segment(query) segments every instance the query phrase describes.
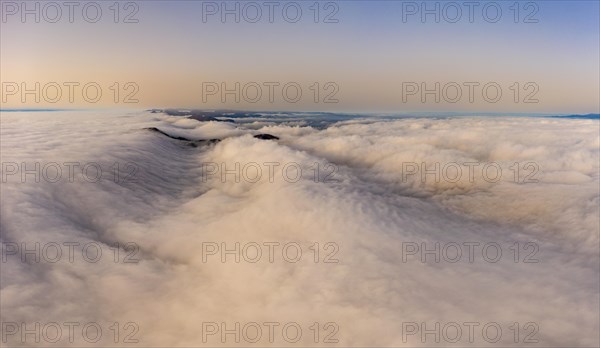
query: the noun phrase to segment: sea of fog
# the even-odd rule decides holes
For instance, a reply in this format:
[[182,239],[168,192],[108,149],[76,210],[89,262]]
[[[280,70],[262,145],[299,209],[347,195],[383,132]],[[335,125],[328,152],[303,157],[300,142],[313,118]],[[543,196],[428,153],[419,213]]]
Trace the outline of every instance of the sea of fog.
[[[1,214],[0,313],[3,346],[154,346],[399,347],[403,346],[530,347],[599,346],[599,298],[600,120],[529,117],[370,117],[355,115],[262,113],[222,115],[219,121],[203,121],[153,111],[134,112],[94,111],[1,112]],[[265,133],[280,138],[268,140],[253,137]]]

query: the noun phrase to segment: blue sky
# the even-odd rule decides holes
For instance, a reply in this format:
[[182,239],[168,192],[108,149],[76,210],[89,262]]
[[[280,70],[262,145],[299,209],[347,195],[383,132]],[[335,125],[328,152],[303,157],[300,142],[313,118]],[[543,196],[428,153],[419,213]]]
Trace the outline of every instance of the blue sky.
[[[130,81],[138,85],[134,107],[184,107],[283,110],[376,111],[560,112],[565,113],[599,112],[599,1],[520,1],[518,23],[514,22],[515,1],[477,2],[472,23],[468,20],[466,2],[455,2],[464,13],[456,23],[450,23],[441,15],[439,24],[431,14],[422,22],[418,13],[403,20],[403,10],[423,1],[357,1],[319,2],[319,23],[314,23],[315,1],[296,1],[303,12],[297,23],[287,23],[280,9],[293,2],[277,2],[272,23],[268,22],[263,1],[254,2],[263,10],[263,18],[254,24],[242,19],[237,24],[231,14],[222,22],[219,13],[203,18],[203,8],[224,2],[180,1],[136,1],[139,10],[134,17],[139,23],[121,23],[132,8],[121,2],[119,23],[114,23],[111,2],[98,2],[103,10],[101,19],[95,23],[87,23],[76,10],[73,24],[64,16],[56,23],[36,23],[30,15],[23,24],[18,14],[9,16],[2,22],[1,41],[2,81],[33,86],[37,81],[43,86],[49,82],[77,81],[82,84],[97,82],[107,97],[115,81],[121,87]],[[223,101],[221,90],[207,98],[203,83],[212,83],[229,88],[255,83],[262,87],[263,98],[252,104],[242,97],[238,103],[232,95]],[[294,83],[301,87],[303,98],[294,104],[281,97],[282,91],[276,90],[278,98],[267,100],[265,82]],[[61,100],[56,104],[20,99],[19,93],[6,97],[5,107],[87,107],[86,100]],[[491,83],[500,88],[503,97],[497,102],[486,101],[480,88]],[[435,89],[436,83],[448,87],[446,99],[440,90],[440,102],[433,94],[422,100],[422,89]],[[491,19],[497,6],[503,11],[496,23],[487,22],[481,11],[486,5]],[[465,82],[479,83],[471,103]],[[426,1],[428,6],[452,9],[450,2]],[[335,10],[338,23],[323,23],[325,15]],[[115,106],[112,98],[105,97],[94,106]],[[407,96],[406,83],[417,84],[420,90]],[[538,23],[522,23],[533,10]],[[324,98],[334,92],[335,103],[324,103]],[[456,102],[450,102],[457,92],[458,85],[463,96]],[[538,102],[523,103],[527,95]],[[236,1],[228,1],[226,6],[235,7]],[[241,10],[249,2],[238,2]]]

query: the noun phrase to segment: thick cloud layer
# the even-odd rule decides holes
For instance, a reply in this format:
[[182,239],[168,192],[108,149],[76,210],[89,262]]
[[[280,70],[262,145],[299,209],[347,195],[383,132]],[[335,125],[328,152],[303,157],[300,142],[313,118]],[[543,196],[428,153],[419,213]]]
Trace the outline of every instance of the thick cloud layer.
[[[351,119],[320,129],[281,122],[244,123],[206,122],[144,112],[136,114],[57,112],[51,113],[2,113],[2,153],[3,171],[1,221],[3,252],[0,301],[3,336],[10,345],[145,346],[450,346],[598,346],[599,317],[599,121],[534,118],[480,117],[437,119]],[[22,249],[59,243],[66,254],[65,242],[77,243],[72,263],[65,254],[54,264],[42,256],[39,263]],[[54,183],[45,175],[36,183],[32,173],[24,177],[10,164],[25,162],[33,169],[36,163],[61,163],[63,178]],[[144,129],[150,126],[189,139],[225,139],[217,144],[195,148]],[[103,179],[93,180],[95,165],[87,174],[75,169],[73,182],[67,181],[64,162],[101,165]],[[81,247],[90,243],[103,249],[96,263],[82,257]],[[95,341],[81,334],[81,326],[96,322],[104,334]],[[22,337],[22,325],[31,330],[40,322],[40,342],[32,335]],[[50,323],[59,323],[63,331],[57,343],[52,342]],[[257,140],[251,135],[268,132],[281,138],[277,141]],[[70,343],[66,322],[80,323]],[[239,343],[233,333],[223,335],[223,329],[234,330],[239,322]],[[256,328],[248,323],[258,323],[263,335],[254,341]],[[463,334],[455,342],[456,322]],[[114,178],[115,164],[119,164],[119,181]],[[468,323],[475,323],[470,340]],[[125,263],[127,254],[138,263]],[[110,325],[118,322],[118,336]],[[267,323],[274,323],[271,339]],[[469,259],[469,245],[475,250]]]

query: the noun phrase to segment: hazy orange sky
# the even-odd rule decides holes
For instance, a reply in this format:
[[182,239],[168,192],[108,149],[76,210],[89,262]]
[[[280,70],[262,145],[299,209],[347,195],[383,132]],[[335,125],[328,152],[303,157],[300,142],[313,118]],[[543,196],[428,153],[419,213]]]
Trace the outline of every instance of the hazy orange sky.
[[[278,2],[271,19],[262,2],[256,2],[263,15],[255,21],[257,10],[243,2],[159,1],[121,2],[117,13],[112,2],[96,2],[103,13],[95,18],[96,5],[86,7],[87,15],[81,11],[88,2],[81,2],[69,19],[69,9],[59,3],[60,10],[41,2],[27,2],[29,13],[23,17],[22,2],[2,1],[1,60],[2,108],[89,108],[106,107],[159,108],[168,107],[365,112],[457,111],[482,112],[589,113],[599,111],[599,10],[597,1],[556,1],[520,2],[517,11],[512,2],[500,2],[482,12],[488,2],[481,2],[469,18],[468,8],[460,1],[461,18],[449,2],[428,2],[429,10],[439,6],[439,24],[435,14],[421,15],[421,2],[382,1],[343,1],[318,3],[318,11],[313,2]],[[294,12],[299,7],[302,13],[295,22]],[[223,19],[221,8],[232,10]],[[423,87],[434,91],[423,95]],[[34,90],[24,95],[23,89]],[[499,7],[501,16],[494,14]]]

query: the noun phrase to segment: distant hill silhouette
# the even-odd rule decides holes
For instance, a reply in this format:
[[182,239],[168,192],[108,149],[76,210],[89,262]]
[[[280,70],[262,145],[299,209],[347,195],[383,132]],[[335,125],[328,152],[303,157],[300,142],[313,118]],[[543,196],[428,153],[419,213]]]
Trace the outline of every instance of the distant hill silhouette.
[[573,115],[555,116],[549,116],[555,118],[560,118],[579,119],[600,119],[600,114],[587,114],[583,115]]

